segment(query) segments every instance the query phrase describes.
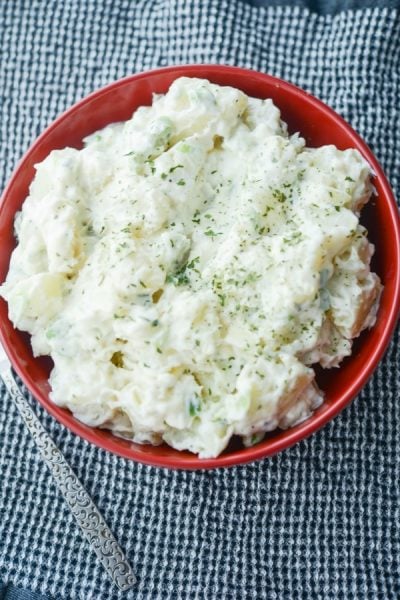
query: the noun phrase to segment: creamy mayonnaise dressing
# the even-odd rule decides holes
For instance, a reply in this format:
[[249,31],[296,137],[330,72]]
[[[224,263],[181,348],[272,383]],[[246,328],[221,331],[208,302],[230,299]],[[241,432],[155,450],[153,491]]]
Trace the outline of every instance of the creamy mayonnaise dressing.
[[18,244],[13,253],[6,283],[0,289],[15,327],[31,332],[34,355],[51,355],[55,365],[50,378],[52,400],[89,425],[104,427],[139,442],[165,442],[178,449],[188,449],[204,457],[218,456],[235,433],[248,445],[257,442],[267,430],[290,426],[307,418],[322,401],[311,364],[334,367],[351,352],[351,340],[374,322],[380,283],[368,266],[373,250],[359,221],[359,211],[371,195],[370,167],[356,150],[340,151],[332,145],[311,150],[299,135],[290,136],[273,101],[250,98],[235,88],[216,86],[203,79],[181,78],[174,82],[166,95],[155,96],[151,107],[140,107],[128,122],[110,125],[86,139],[84,149],[55,150],[36,168],[37,172],[15,225]]

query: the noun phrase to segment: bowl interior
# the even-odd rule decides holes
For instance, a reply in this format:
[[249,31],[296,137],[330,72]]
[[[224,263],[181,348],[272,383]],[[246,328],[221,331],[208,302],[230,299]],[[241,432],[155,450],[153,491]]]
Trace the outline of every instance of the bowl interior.
[[153,465],[183,468],[206,468],[237,464],[272,454],[291,445],[319,428],[345,406],[365,383],[384,352],[395,324],[399,301],[399,230],[397,209],[389,187],[377,162],[365,144],[343,120],[313,97],[291,85],[266,75],[231,67],[199,66],[173,67],[130,77],[110,85],[86,98],[61,116],[39,137],[18,166],[3,196],[0,211],[0,240],[2,251],[0,258],[0,280],[3,281],[8,270],[10,254],[15,246],[13,231],[14,216],[28,194],[29,186],[34,176],[34,164],[44,159],[51,150],[68,146],[80,148],[84,137],[110,123],[128,119],[139,105],[151,105],[152,93],[165,93],[174,79],[182,75],[204,77],[218,84],[235,86],[251,96],[262,98],[270,97],[279,108],[292,133],[299,131],[310,147],[334,143],[339,149],[358,148],[371,164],[377,176],[374,182],[377,192],[376,198],[363,210],[362,223],[368,227],[370,240],[376,243],[376,253],[373,260],[373,268],[380,276],[385,287],[382,296],[378,319],[374,328],[366,332],[355,342],[352,356],[345,361],[340,368],[329,371],[318,371],[317,380],[326,395],[325,403],[308,421],[285,432],[279,431],[269,434],[265,440],[252,448],[244,449],[234,443],[217,459],[201,460],[189,452],[178,452],[165,445],[160,446],[140,445],[115,437],[108,431],[90,428],[75,420],[69,411],[55,406],[49,399],[48,378],[52,363],[49,358],[33,358],[28,335],[15,330],[8,319],[6,303],[0,298],[0,334],[17,371],[32,392],[51,414],[76,433],[100,446],[123,456]]

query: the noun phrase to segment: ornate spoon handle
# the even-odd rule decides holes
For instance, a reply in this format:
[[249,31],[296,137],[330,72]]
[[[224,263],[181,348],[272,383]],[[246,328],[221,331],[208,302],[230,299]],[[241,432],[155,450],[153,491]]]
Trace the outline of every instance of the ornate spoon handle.
[[51,470],[54,478],[78,524],[109,575],[118,588],[124,591],[129,589],[135,584],[136,580],[131,568],[125,557],[123,552],[101,515],[86,491],[42,425],[21,393],[15,381],[10,368],[1,368],[2,378],[8,390],[46,463]]

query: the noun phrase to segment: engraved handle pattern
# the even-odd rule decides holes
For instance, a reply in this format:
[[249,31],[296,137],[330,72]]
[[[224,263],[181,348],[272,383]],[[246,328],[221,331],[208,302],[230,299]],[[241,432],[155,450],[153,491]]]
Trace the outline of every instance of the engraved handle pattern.
[[43,427],[19,389],[10,370],[2,373],[3,380],[45,461],[52,472],[54,478],[66,501],[72,513],[104,567],[120,590],[125,591],[131,588],[135,584],[136,579],[129,564],[125,558],[123,552],[100,513],[59,450]]

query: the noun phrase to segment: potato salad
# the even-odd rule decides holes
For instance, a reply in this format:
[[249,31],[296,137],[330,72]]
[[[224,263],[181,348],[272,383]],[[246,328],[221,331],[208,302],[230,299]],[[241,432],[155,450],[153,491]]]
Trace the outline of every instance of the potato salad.
[[323,401],[323,394],[316,384],[313,366],[336,367],[351,353],[352,341],[363,329],[374,324],[381,283],[369,267],[373,249],[358,216],[372,192],[370,167],[356,149],[341,151],[332,145],[309,149],[300,135],[290,135],[271,99],[253,99],[237,89],[215,85],[204,79],[179,78],[165,95],[154,95],[152,105],[138,108],[129,121],[108,126],[84,140],[84,148],[55,150],[37,166],[30,192],[14,222],[17,241],[6,281],[0,288],[1,295],[8,301],[10,318],[16,327],[30,333],[34,355],[50,355],[54,364],[50,378],[52,402],[67,408],[86,425],[110,429],[117,435],[141,443],[166,443],[179,450],[188,450],[202,457],[217,457],[234,436],[240,436],[246,446],[259,442],[267,431],[292,426],[309,417]]

